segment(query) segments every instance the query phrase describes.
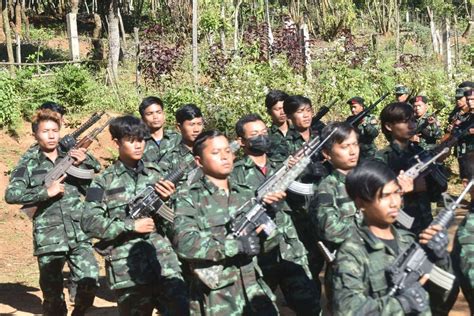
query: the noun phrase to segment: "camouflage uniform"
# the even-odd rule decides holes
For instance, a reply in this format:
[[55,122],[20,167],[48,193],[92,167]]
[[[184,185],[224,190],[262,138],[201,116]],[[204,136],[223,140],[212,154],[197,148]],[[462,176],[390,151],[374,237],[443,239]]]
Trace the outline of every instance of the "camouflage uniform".
[[145,145],[145,150],[142,158],[144,162],[154,162],[158,163],[162,159],[165,154],[178,145],[181,141],[181,135],[174,131],[169,130],[165,130],[163,136],[159,144],[153,137],[149,136],[145,139],[146,144]]
[[[191,314],[196,315],[234,316],[239,315],[277,315],[272,292],[262,279],[262,273],[256,262],[256,257],[251,258],[239,253],[237,241],[231,236],[229,226],[231,221],[236,215],[239,208],[254,196],[254,192],[248,187],[236,184],[229,179],[229,192],[219,189],[204,176],[189,186],[186,185],[180,188],[176,202],[176,215],[174,223],[175,237],[174,242],[177,253],[186,264],[186,268],[195,273],[189,273],[189,281],[191,300]],[[210,268],[215,273],[205,273],[207,277],[198,274],[200,268]],[[209,283],[210,277],[217,279],[215,283]]]
[[452,252],[453,266],[465,297],[469,305],[472,314],[474,311],[474,200],[470,206],[470,211],[459,225],[456,233]]
[[[365,117],[362,121],[357,127],[357,131],[359,136],[360,158],[361,159],[373,158],[376,154],[377,148],[374,143],[375,138],[379,135],[378,125],[378,121],[375,115],[370,114]],[[346,119],[349,120],[354,116],[351,116]]]
[[[167,153],[160,161],[160,167],[164,172],[165,175],[180,168],[188,166],[187,171],[193,170],[192,169],[197,166],[194,160],[194,156],[191,150],[190,150],[182,143],[169,150]],[[181,185],[188,180],[188,175],[186,171],[185,173],[178,183],[177,187]]]
[[[309,210],[309,214],[315,229],[316,234],[318,239],[322,241],[331,251],[337,250],[344,240],[351,236],[356,222],[360,220],[359,213],[354,203],[347,194],[345,187],[345,182],[346,176],[338,171],[334,169],[330,174],[320,182],[311,202]],[[324,279],[325,283],[326,296],[330,302],[332,298],[331,284],[332,270],[331,265],[328,264],[326,270]],[[323,264],[322,261],[319,266],[322,271]],[[328,304],[329,309],[332,307]]]
[[[279,285],[290,307],[299,315],[318,315],[320,311],[320,306],[319,297],[308,266],[307,252],[303,245],[299,239],[291,218],[286,212],[290,210],[283,201],[276,212],[274,220],[277,226],[278,234],[264,243],[264,252],[258,256],[258,262],[263,272],[263,276],[265,281],[274,292]],[[243,159],[235,163],[232,175],[236,182],[250,186],[253,190],[257,190],[267,177],[272,175],[276,169],[276,163],[267,158],[266,171],[265,176],[262,172],[256,165],[250,157],[246,156]]]
[[271,145],[271,150],[268,154],[269,157],[279,157],[281,160],[281,157],[287,157],[291,154],[288,150],[286,138],[288,134],[293,127],[291,126],[288,127],[288,130],[285,136],[276,124],[272,124],[269,130],[269,134]]
[[[474,151],[474,134],[469,134],[469,131],[466,131],[459,139],[457,144],[455,148],[455,154],[458,158],[458,160],[463,156],[469,152],[470,152]],[[467,114],[459,118],[461,121],[462,126],[466,126],[474,121],[474,114],[470,113]]]
[[127,218],[127,202],[148,185],[153,185],[160,177],[160,171],[154,163],[144,163],[140,160],[136,169],[127,168],[119,159],[94,180],[87,192],[85,211],[83,215],[81,224],[86,234],[102,240],[96,247],[105,257],[107,279],[110,286],[117,294],[120,314],[129,315],[151,315],[154,307],[159,303],[166,305],[172,315],[188,315],[188,301],[185,284],[182,278],[178,260],[169,240],[161,231],[161,224],[158,219],[155,223],[158,231],[148,234],[141,234],[134,232],[134,220]]
[[442,131],[438,123],[436,122],[432,124],[428,123],[428,119],[431,115],[427,113],[417,120],[417,127],[416,129],[419,134],[420,140],[419,144],[424,150],[429,150],[436,146],[436,141],[442,137]]
[[[425,178],[427,185],[428,191],[420,192],[414,192],[408,193],[403,196],[403,209],[405,213],[415,218],[412,227],[410,231],[416,234],[420,233],[424,229],[430,224],[433,219],[431,207],[432,193],[440,190],[436,189],[439,187],[429,174]],[[376,158],[384,162],[397,174],[402,170],[408,170],[415,162],[412,158],[424,150],[414,143],[410,142],[407,148],[403,151],[397,144],[393,143],[376,153]]]
[[[78,285],[73,315],[81,315],[93,304],[98,278],[98,265],[95,259],[90,242],[80,227],[80,221],[83,211],[83,204],[80,197],[85,191],[90,181],[81,180],[68,176],[64,182],[65,191],[63,196],[48,198],[47,189],[43,184],[45,175],[54,167],[54,163],[45,156],[37,146],[28,150],[28,156],[23,156],[23,162],[18,165],[13,172],[6,192],[5,199],[7,203],[22,204],[35,204],[38,208],[33,218],[33,228],[34,254],[38,260],[40,276],[40,286],[43,293],[43,311],[45,315],[65,315],[66,309],[63,292],[63,279],[62,270],[66,261],[71,269],[72,280]],[[58,149],[58,161],[67,155]],[[84,168],[92,162],[86,160],[80,167]]]
[[[414,241],[414,235],[402,229],[397,229],[392,225],[392,230],[395,236],[396,250],[370,232],[366,224],[362,221],[347,240],[339,248],[334,265],[333,288],[334,298],[332,302],[334,315],[404,315],[401,305],[396,298],[387,295],[390,287],[386,278],[386,270],[393,262],[399,253],[408,247]],[[449,271],[450,267],[449,259],[436,263],[442,268]],[[425,285],[432,299],[435,300],[432,295],[436,295],[435,290]],[[422,315],[431,315],[431,310],[422,313]]]

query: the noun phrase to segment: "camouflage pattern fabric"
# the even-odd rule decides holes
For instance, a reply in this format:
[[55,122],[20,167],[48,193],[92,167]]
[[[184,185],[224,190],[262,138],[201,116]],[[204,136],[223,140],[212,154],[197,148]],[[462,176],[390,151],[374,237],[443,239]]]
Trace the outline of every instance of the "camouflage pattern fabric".
[[[290,307],[299,315],[318,315],[320,311],[319,293],[317,293],[316,285],[313,281],[308,265],[307,252],[303,245],[299,239],[291,218],[287,213],[289,209],[286,203],[282,202],[272,208],[277,210],[274,215],[274,220],[277,226],[278,233],[272,238],[267,239],[263,245],[263,253],[258,256],[258,262],[263,272],[263,276],[265,281],[274,292],[279,285]],[[250,157],[244,155],[243,159],[235,163],[232,175],[236,182],[250,186],[253,190],[257,190],[267,177],[271,176],[277,168],[277,164],[269,159],[267,159],[266,170],[266,175],[263,174]]]
[[[269,136],[271,144],[271,149],[269,153],[268,154],[269,157],[287,157],[291,154],[288,150],[286,141],[286,137],[281,131],[278,127],[278,126],[274,124],[273,123],[269,129]],[[293,127],[289,126],[287,134],[287,136],[289,131]]]
[[453,266],[462,289],[464,296],[468,302],[472,314],[474,311],[474,202],[471,202],[470,211],[459,225],[455,236],[453,249],[452,252]]
[[[432,222],[431,199],[430,192],[424,191],[426,192],[414,192],[408,193],[403,196],[403,210],[409,215],[415,218],[412,227],[410,231],[417,235]],[[396,144],[392,142],[389,146],[377,152],[376,159],[385,162],[397,175],[402,170],[407,170],[414,164],[413,157],[423,151],[423,149],[414,143],[410,142],[407,148],[403,150]],[[428,186],[432,192],[436,189],[437,185],[431,178],[431,176],[425,177]]]
[[[136,301],[132,303],[124,298],[129,293],[135,293],[135,286],[151,285],[159,287],[159,291],[163,296],[157,298],[167,309],[173,315],[187,315],[188,301],[185,284],[182,278],[178,260],[169,240],[162,232],[160,220],[155,221],[158,232],[147,234],[134,233],[134,221],[128,217],[127,203],[131,199],[148,185],[153,185],[162,175],[155,163],[144,163],[140,161],[136,169],[127,168],[119,159],[94,180],[87,193],[85,211],[82,220],[82,227],[89,236],[101,239],[100,243],[95,245],[105,254],[106,272],[109,285],[114,290],[124,290],[116,292],[130,307],[122,306],[119,299],[119,310],[128,310],[131,315],[134,309],[141,310],[140,303]],[[146,303],[143,307],[143,314],[147,311],[149,307]],[[148,292],[147,296],[154,296]],[[148,302],[146,298],[142,301]]]
[[[278,315],[274,302],[275,299],[271,291],[261,278],[262,274],[254,258],[239,254],[238,242],[230,234],[230,221],[237,216],[238,209],[254,196],[254,192],[248,187],[237,184],[229,179],[229,193],[218,188],[204,176],[200,180],[190,185],[181,187],[178,193],[176,201],[176,215],[174,223],[174,242],[176,251],[185,264],[185,269],[189,269],[188,281],[190,286],[191,306],[191,315],[198,315],[231,316],[242,315]],[[214,277],[217,281],[212,288],[191,271],[204,268],[211,268],[216,275]]]
[[[73,281],[78,283],[76,299],[76,314],[79,315],[92,305],[98,277],[98,265],[93,255],[92,249],[87,237],[83,232],[80,226],[80,221],[83,211],[83,204],[80,198],[87,188],[90,181],[80,180],[69,176],[64,180],[65,191],[63,196],[48,198],[47,189],[43,184],[45,175],[54,167],[54,163],[43,154],[37,145],[36,147],[30,149],[28,155],[23,157],[22,161],[13,171],[5,196],[6,203],[16,204],[35,204],[38,208],[33,219],[33,231],[34,255],[38,257],[40,276],[40,286],[44,294],[43,310],[46,315],[62,315],[66,310],[63,292],[63,281],[62,270],[65,262],[69,263]],[[58,156],[57,161],[65,157],[65,153],[58,149]],[[87,161],[79,166],[83,168],[90,161]]]
[[419,135],[420,139],[419,145],[425,150],[429,150],[435,147],[437,142],[442,136],[442,130],[437,122],[430,124],[427,122],[429,117],[432,116],[427,113],[417,120],[417,130],[421,125],[426,125],[426,127],[422,129]]
[[166,155],[161,159],[160,163],[160,167],[164,172],[165,176],[166,175],[178,169],[183,167],[190,166],[185,173],[176,186],[180,186],[188,180],[188,172],[193,168],[197,166],[194,161],[194,157],[191,151],[182,143],[180,144],[168,151]]
[[169,130],[165,130],[162,138],[159,145],[152,136],[145,138],[146,143],[145,146],[145,150],[142,159],[145,162],[153,162],[158,163],[162,159],[165,154],[178,145],[181,141],[181,135],[174,131]]
[[[332,302],[334,315],[404,315],[403,309],[397,299],[387,295],[390,287],[386,277],[386,270],[392,263],[398,254],[394,250],[372,234],[365,224],[361,224],[347,240],[339,248],[334,264],[333,287],[334,298]],[[399,252],[407,248],[414,239],[413,235],[403,230],[392,227]],[[432,315],[429,310],[421,315]]]
[[[370,114],[364,118],[361,123],[357,126],[357,130],[359,135],[360,159],[366,159],[374,157],[376,153],[377,148],[374,142],[375,138],[378,136],[379,132],[378,121],[375,115]],[[346,119],[348,120],[352,118],[352,115]]]

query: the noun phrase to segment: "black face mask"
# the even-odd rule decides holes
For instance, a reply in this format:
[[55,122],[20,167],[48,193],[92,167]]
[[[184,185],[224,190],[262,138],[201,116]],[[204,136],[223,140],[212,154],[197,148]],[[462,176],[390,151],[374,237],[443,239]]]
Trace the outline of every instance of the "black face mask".
[[270,140],[268,135],[256,135],[258,136],[251,137],[247,139],[247,146],[250,152],[258,155],[258,154],[262,155],[268,152],[271,146]]

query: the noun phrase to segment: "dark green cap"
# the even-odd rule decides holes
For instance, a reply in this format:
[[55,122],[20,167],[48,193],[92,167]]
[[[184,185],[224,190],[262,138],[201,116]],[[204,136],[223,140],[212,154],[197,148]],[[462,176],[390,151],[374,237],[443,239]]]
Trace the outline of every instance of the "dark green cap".
[[464,95],[465,89],[463,88],[458,88],[457,90],[456,88],[455,97],[456,98],[460,98],[464,97]]
[[406,86],[402,85],[397,85],[395,88],[395,94],[398,95],[409,94],[409,90]]

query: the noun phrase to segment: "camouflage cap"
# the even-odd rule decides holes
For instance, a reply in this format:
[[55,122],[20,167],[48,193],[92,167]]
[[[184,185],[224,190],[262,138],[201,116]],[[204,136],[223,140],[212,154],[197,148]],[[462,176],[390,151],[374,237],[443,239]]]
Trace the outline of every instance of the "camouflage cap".
[[457,88],[455,94],[455,98],[460,98],[464,97],[464,95],[465,89],[463,88]]
[[409,94],[409,90],[406,86],[402,85],[397,85],[395,88],[395,94],[398,95]]
[[356,96],[354,97],[353,97],[346,102],[346,103],[350,105],[355,104],[359,104],[363,106],[364,106],[364,104],[365,100],[363,98]]

